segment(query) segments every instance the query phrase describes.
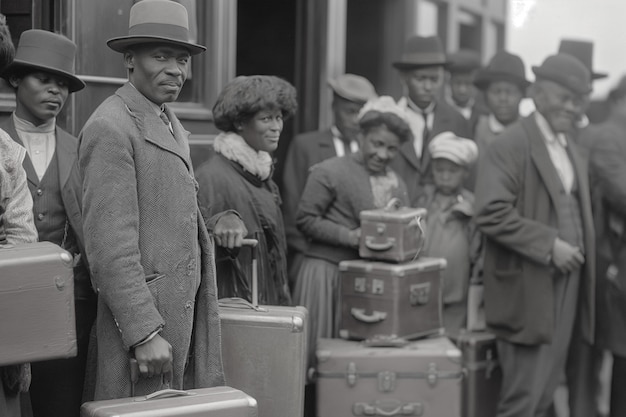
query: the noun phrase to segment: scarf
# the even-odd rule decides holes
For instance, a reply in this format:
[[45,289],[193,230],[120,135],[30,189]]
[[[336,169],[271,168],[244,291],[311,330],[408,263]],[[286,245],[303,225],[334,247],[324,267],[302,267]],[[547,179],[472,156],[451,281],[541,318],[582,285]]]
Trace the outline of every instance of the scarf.
[[250,173],[262,180],[268,179],[272,171],[273,160],[270,154],[264,151],[257,151],[248,145],[244,138],[232,132],[222,132],[215,138],[214,145],[214,150],[229,160],[239,163],[245,171]]

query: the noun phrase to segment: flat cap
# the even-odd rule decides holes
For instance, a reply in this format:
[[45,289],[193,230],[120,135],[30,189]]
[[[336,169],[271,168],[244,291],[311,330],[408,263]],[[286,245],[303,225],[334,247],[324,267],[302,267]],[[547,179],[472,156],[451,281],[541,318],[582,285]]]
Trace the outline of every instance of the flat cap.
[[359,103],[364,103],[373,98],[379,97],[375,89],[371,82],[364,77],[350,73],[338,76],[337,78],[328,80],[328,84],[335,94],[347,100]]
[[428,145],[428,149],[433,159],[442,158],[447,159],[459,165],[467,167],[471,166],[478,159],[478,148],[475,142],[470,139],[460,137],[449,131],[445,131],[435,136]]

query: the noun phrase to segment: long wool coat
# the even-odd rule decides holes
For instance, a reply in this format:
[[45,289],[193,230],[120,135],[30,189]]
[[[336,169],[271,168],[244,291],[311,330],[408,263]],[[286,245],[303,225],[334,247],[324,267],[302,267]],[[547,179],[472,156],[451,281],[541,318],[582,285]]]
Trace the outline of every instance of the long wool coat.
[[[554,323],[553,268],[548,261],[554,241],[558,234],[558,217],[555,209],[562,187],[533,114],[517,122],[500,135],[499,139],[489,146],[479,169],[476,191],[476,222],[487,239],[484,261],[485,305],[486,318],[489,329],[498,336],[512,342],[532,345],[552,342]],[[580,155],[578,146],[568,138],[568,151],[578,184],[584,239],[586,261],[581,271],[581,322],[584,338],[593,340],[595,305],[595,242],[587,173],[587,161]]]
[[[98,292],[96,400],[130,395],[129,349],[163,325],[161,335],[172,345],[174,362],[172,387],[182,389],[185,367],[191,349],[193,353],[187,372],[193,371],[193,386],[204,387],[223,384],[220,327],[217,302],[213,248],[197,203],[197,184],[194,178],[189,155],[188,135],[172,112],[166,109],[174,130],[172,134],[145,97],[127,83],[99,106],[87,122],[79,138],[78,174],[82,180],[82,216],[85,248],[94,284]],[[139,380],[135,392],[138,396],[161,388],[160,377]],[[201,272],[200,282],[196,279],[198,267]]]

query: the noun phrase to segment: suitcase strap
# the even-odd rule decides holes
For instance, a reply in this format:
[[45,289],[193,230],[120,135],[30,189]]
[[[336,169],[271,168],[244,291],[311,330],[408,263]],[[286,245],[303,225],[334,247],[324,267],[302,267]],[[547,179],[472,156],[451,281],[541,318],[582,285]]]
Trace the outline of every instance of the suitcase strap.
[[327,378],[345,379],[349,387],[354,387],[360,378],[373,378],[378,380],[378,390],[381,392],[390,392],[395,391],[396,381],[400,379],[425,379],[431,387],[436,386],[439,380],[445,380],[449,379],[456,380],[462,380],[465,374],[463,370],[454,371],[438,370],[435,363],[430,363],[427,372],[395,372],[391,371],[369,372],[357,372],[356,366],[354,362],[349,362],[346,372],[334,372],[316,371],[316,377]]

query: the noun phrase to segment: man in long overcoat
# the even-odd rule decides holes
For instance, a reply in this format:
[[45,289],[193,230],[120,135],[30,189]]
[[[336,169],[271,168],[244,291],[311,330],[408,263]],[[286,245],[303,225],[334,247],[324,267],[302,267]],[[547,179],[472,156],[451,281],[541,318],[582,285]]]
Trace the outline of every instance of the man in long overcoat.
[[486,237],[484,269],[486,319],[489,330],[495,334],[503,373],[503,380],[497,416],[543,416],[548,409],[563,371],[576,314],[580,308],[582,333],[587,340],[592,340],[594,331],[595,263],[595,241],[586,162],[570,137],[582,112],[590,89],[590,73],[582,63],[569,55],[559,54],[548,57],[540,67],[532,67],[537,79],[530,91],[537,111],[507,128],[487,150],[479,169],[476,190],[476,222]]
[[[205,47],[188,42],[188,17],[184,6],[168,0],[144,0],[131,7],[129,35],[107,41],[110,48],[123,54],[130,81],[101,104],[88,120],[79,137],[78,176],[82,185],[82,215],[84,244],[93,282],[98,294],[95,399],[126,397],[133,393],[141,395],[161,389],[165,385],[178,389],[184,386],[207,387],[224,384],[213,246],[198,206],[197,187],[189,155],[188,134],[166,103],[176,100],[186,79],[191,56],[203,52]],[[244,231],[216,236],[217,243],[241,241]],[[130,358],[136,359],[141,378],[131,384]],[[225,222],[237,215],[229,213],[219,217],[219,222]]]

